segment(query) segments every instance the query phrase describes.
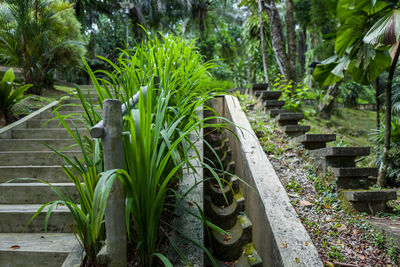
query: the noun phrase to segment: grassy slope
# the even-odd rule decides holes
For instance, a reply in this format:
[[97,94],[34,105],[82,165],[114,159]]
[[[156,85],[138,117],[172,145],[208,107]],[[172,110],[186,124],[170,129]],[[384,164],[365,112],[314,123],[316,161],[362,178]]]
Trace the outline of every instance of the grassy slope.
[[369,135],[372,129],[376,129],[376,113],[372,111],[357,110],[346,108],[335,109],[330,120],[322,119],[317,116],[311,117],[305,119],[303,124],[310,125],[312,130],[308,133],[334,133],[337,135],[337,139],[336,143],[331,143],[331,145],[364,146],[373,146],[373,143],[369,141]]

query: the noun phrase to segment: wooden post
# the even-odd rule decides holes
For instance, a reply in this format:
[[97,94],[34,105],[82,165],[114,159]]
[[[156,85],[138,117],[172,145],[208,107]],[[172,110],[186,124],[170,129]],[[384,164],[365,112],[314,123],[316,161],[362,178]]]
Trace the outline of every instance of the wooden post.
[[[105,214],[106,238],[107,255],[110,260],[108,266],[115,267],[123,267],[127,266],[127,238],[125,218],[125,195],[122,184],[118,179],[113,185],[108,199]],[[102,136],[104,156],[104,170],[117,169],[123,169],[123,151],[122,128],[122,120],[121,101],[114,99],[108,99],[103,102],[103,131]]]

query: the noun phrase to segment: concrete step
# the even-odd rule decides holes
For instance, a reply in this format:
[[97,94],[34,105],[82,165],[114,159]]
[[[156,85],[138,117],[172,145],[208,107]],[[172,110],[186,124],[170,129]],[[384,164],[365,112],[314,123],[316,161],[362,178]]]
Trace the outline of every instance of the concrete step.
[[[26,182],[24,183],[14,183],[0,184],[0,204],[24,204],[45,203],[56,200],[60,200],[60,198],[52,189],[49,185],[43,183],[37,182]],[[79,199],[77,191],[73,183],[53,183],[52,185],[57,189],[69,196],[76,201]]]
[[337,178],[336,182],[337,190],[354,189],[368,189],[371,181],[370,177],[377,177],[378,173],[378,168],[333,168],[333,173]]
[[70,252],[78,243],[74,235],[70,233],[0,233],[0,266],[5,267],[21,267],[25,266],[36,267],[48,267],[61,266]]
[[[61,165],[66,164],[62,158],[51,151],[45,151],[35,152],[31,151],[27,152],[23,152],[17,151],[19,152],[0,152],[0,166],[14,166],[45,165]],[[81,158],[83,154],[79,151],[70,151],[66,152],[63,152],[68,158],[73,159],[73,157]]]
[[[70,138],[66,139],[0,139],[0,152],[19,151],[52,151],[44,145],[44,143],[56,149],[61,149],[75,144],[74,140]],[[66,150],[67,151],[75,150],[79,150],[80,147],[74,146]]]
[[284,101],[272,100],[267,100],[263,102],[264,104],[264,106],[267,110],[272,109],[280,109],[283,105],[284,107],[285,102]]
[[[45,231],[44,226],[47,209],[44,209],[28,226],[27,224],[32,217],[42,205],[40,204],[16,204],[12,205],[4,204],[0,204],[0,233],[21,233],[25,232],[34,233],[40,233]],[[59,206],[54,208],[48,222],[47,232],[71,233],[71,227],[74,223],[73,217],[66,206]]]
[[292,137],[296,137],[302,135],[303,135],[307,132],[310,131],[310,126],[304,125],[287,125],[283,127],[284,132],[289,136]]
[[304,114],[302,113],[280,113],[276,118],[276,120],[280,126],[293,125],[298,125],[298,121],[304,119]]
[[256,98],[261,96],[262,100],[267,101],[275,101],[279,99],[282,94],[282,92],[280,91],[255,91]]
[[[43,119],[32,119],[27,122],[27,128],[64,128],[64,127],[60,122],[60,120],[56,119],[51,120]],[[84,128],[85,124],[81,121],[83,120],[75,119],[66,119],[65,122],[73,129],[74,125],[79,128]]]
[[355,167],[355,161],[356,157],[364,156],[368,156],[370,153],[370,147],[327,147],[319,149],[310,151],[310,155],[319,158],[324,171],[329,166],[336,168],[342,168]]
[[350,191],[342,191],[341,193],[345,200],[350,204],[352,208],[359,212],[364,212],[375,215],[377,213],[389,212],[390,208],[387,206],[387,202],[391,200],[397,200],[397,192],[394,190],[378,190],[372,191],[360,190],[362,191],[355,190]]
[[[57,139],[65,139],[72,138],[71,136],[66,129],[62,128],[28,128],[26,129],[13,129],[12,132],[12,138],[15,139],[52,139],[50,138]],[[78,128],[78,130],[81,136],[86,136],[90,137],[90,135],[87,129],[85,128]]]
[[[70,115],[70,114],[74,114],[74,117],[70,117],[70,119],[73,118],[78,118],[83,114],[83,110],[82,112],[78,111],[80,112],[63,111],[59,111],[58,113],[63,116]],[[37,118],[44,119],[56,118],[57,116],[55,112],[44,112]]]
[[275,117],[279,115],[281,113],[287,113],[292,112],[288,109],[269,109],[268,112],[270,116],[274,118]]
[[326,147],[326,143],[329,142],[336,141],[336,135],[334,134],[306,134],[298,137],[294,139],[294,142],[298,144],[302,144],[307,150],[312,150],[324,148]]
[[262,90],[267,91],[268,89],[268,84],[266,83],[254,83],[256,84],[252,84],[252,90],[254,91],[258,91]]
[[205,213],[208,218],[213,222],[218,222],[218,226],[222,228],[223,229],[229,229],[233,227],[236,223],[237,221],[237,217],[240,211],[240,207],[244,205],[239,205],[237,200],[235,198],[233,201],[230,205],[224,206],[218,206],[214,205],[209,196],[205,196],[205,203],[204,201],[205,207]]
[[[70,97],[70,98],[63,100],[62,101],[63,104],[81,104],[81,102],[79,98],[75,97]],[[88,102],[92,101],[91,102],[96,105],[97,103],[98,105],[98,99],[97,97],[93,97],[89,99],[87,99]]]
[[[60,166],[0,166],[0,184],[17,178],[35,178],[39,179],[44,180],[50,183],[70,182],[70,179],[66,175]],[[16,180],[18,181],[13,181],[14,183],[21,182],[27,182],[25,181],[20,181]]]

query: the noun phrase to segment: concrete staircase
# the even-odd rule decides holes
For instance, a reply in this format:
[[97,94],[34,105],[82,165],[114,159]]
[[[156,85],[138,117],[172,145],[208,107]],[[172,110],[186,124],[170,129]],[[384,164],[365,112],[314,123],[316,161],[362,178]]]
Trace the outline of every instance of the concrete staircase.
[[[378,173],[378,167],[366,168],[356,167],[356,158],[370,155],[370,147],[326,147],[326,144],[336,140],[336,134],[305,134],[311,127],[297,124],[305,117],[302,113],[292,113],[288,110],[280,108],[285,104],[278,100],[281,96],[281,92],[274,92],[266,91],[268,87],[266,84],[255,84],[252,88],[256,96],[264,101],[264,106],[268,110],[270,117],[275,119],[279,126],[283,127],[284,132],[291,137],[296,137],[293,142],[303,145],[305,149],[310,150],[310,155],[316,157],[318,165],[322,167],[324,174],[329,166],[331,168],[335,177],[336,189],[341,192],[342,199],[354,209],[360,212],[365,212],[373,214],[388,211],[387,201],[397,199],[397,195],[395,191],[391,190],[367,190],[371,186],[375,184]],[[329,183],[333,181],[325,181]]]
[[[50,187],[42,183],[31,180],[17,180],[0,185],[0,266],[12,267],[17,266],[61,266],[67,256],[77,243],[71,227],[74,221],[68,209],[64,206],[59,206],[54,209],[48,223],[47,233],[44,228],[46,209],[41,212],[36,219],[27,225],[30,219],[42,204],[58,199],[56,193],[52,191]],[[70,146],[63,153],[71,157],[82,157],[79,147],[72,146],[74,142],[68,133],[56,119],[44,124],[55,115],[49,110],[29,120],[26,124],[26,128],[16,128],[11,130],[11,139],[0,139],[0,184],[18,178],[37,178],[51,183],[57,188],[71,195],[74,199],[78,199],[77,193],[74,186],[62,170],[61,165],[66,163],[43,144],[59,149]],[[82,108],[74,106],[64,106],[57,110],[61,114],[82,113]],[[71,125],[75,124],[83,135],[89,135],[87,130],[79,120],[70,118],[67,122]],[[69,99],[65,103],[77,103],[77,100]]]

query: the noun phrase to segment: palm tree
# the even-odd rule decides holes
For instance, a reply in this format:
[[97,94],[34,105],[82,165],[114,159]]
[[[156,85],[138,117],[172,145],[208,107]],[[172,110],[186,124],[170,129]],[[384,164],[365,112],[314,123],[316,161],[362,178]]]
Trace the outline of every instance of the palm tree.
[[5,0],[1,3],[0,14],[0,60],[11,66],[17,66],[22,68],[24,76],[25,82],[35,85],[32,90],[33,93],[40,94],[41,89],[54,66],[51,65],[52,59],[56,45],[51,45],[50,35],[52,27],[54,27],[54,16],[59,12],[72,6],[68,4],[54,6],[51,1],[45,0]]

